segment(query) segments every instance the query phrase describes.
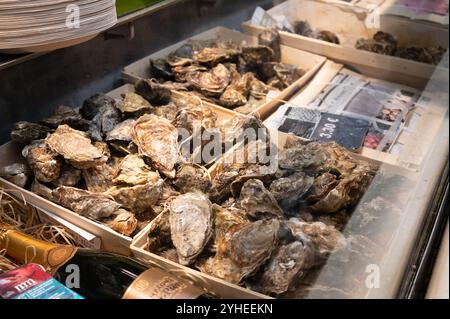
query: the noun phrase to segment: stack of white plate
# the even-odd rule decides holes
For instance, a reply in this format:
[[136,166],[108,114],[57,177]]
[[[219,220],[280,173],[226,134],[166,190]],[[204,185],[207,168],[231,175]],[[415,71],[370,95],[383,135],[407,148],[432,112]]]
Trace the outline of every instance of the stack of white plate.
[[88,40],[117,23],[115,0],[0,0],[0,51],[7,53],[35,52],[51,50],[77,44]]

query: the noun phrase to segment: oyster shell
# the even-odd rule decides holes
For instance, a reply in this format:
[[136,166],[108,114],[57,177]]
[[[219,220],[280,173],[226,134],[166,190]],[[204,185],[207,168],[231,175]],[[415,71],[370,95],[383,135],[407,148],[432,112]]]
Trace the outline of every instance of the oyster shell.
[[216,256],[208,259],[204,262],[198,265],[198,269],[202,272],[216,277],[224,280],[230,283],[237,285],[241,283],[244,278],[248,275],[245,270],[240,267],[229,258],[220,256]]
[[295,21],[294,24],[295,33],[299,34],[300,35],[308,37],[312,37],[313,33],[313,31],[310,25],[307,21]]
[[270,47],[273,50],[274,54],[274,61],[279,62],[281,62],[281,38],[279,32],[275,29],[271,29],[261,33],[258,35],[258,39],[259,45]]
[[78,184],[80,182],[81,178],[81,171],[68,164],[65,164],[62,169],[61,175],[57,180],[53,181],[53,185],[58,186],[74,186]]
[[125,148],[125,151],[132,140],[132,136],[131,133],[136,121],[132,119],[128,119],[116,125],[107,135],[105,140],[110,143],[112,147],[116,149],[119,148],[118,151],[122,152]]
[[192,134],[199,131],[202,128],[210,128],[214,127],[218,116],[211,108],[202,104],[200,100],[192,97],[189,99],[194,101],[187,107],[182,107],[178,106],[178,112],[175,119],[172,123],[178,128],[183,128],[188,130]]
[[340,44],[340,41],[337,35],[330,31],[324,30],[320,30],[322,31],[319,31],[314,34],[314,38],[324,41],[336,44]]
[[[141,96],[133,92],[130,92],[122,94],[122,101],[118,102],[116,106],[121,112],[125,114],[130,115],[140,116],[146,113],[150,113],[153,107],[148,101]],[[115,128],[118,126],[114,127]]]
[[208,68],[198,65],[194,64],[191,64],[187,65],[181,65],[173,67],[172,71],[175,77],[175,80],[182,83],[187,82],[187,78],[188,74],[195,72],[203,72],[208,71]]
[[186,79],[189,84],[196,90],[208,96],[220,96],[225,90],[229,84],[231,79],[230,71],[222,64],[218,64],[218,65],[209,71],[204,72],[198,71],[188,73]]
[[52,150],[45,141],[38,141],[40,140],[34,142],[30,145],[25,148],[23,152],[27,160],[29,166],[34,173],[36,179],[40,181],[45,183],[52,182],[56,180],[60,177],[63,164],[57,153]]
[[193,54],[192,58],[197,61],[203,64],[208,64],[206,65],[214,66],[220,63],[228,62],[236,59],[240,53],[240,52],[236,50],[219,47],[206,47],[198,52]]
[[100,112],[102,108],[110,109],[115,107],[115,100],[108,96],[102,93],[100,93],[92,96],[84,101],[82,106],[80,109],[80,113],[85,119],[89,120],[93,120]]
[[29,179],[31,175],[31,171],[29,167],[27,165],[23,164],[16,163],[16,164],[9,165],[1,168],[0,171],[0,177],[22,188],[24,188],[28,182]]
[[172,248],[161,252],[159,254],[161,257],[176,263],[178,263],[178,257],[176,249]]
[[171,122],[175,120],[178,112],[178,108],[176,104],[172,102],[169,104],[155,108],[152,113],[153,114],[157,116],[165,118]]
[[62,186],[53,191],[53,198],[56,202],[80,215],[96,220],[100,220],[111,216],[118,210],[120,209],[120,204],[114,201],[112,197],[103,194],[95,193],[71,187]]
[[393,36],[388,33],[383,32],[379,30],[373,37],[373,39],[358,39],[355,45],[356,49],[364,50],[380,54],[389,55],[393,55],[397,49],[397,40]]
[[264,77],[268,79],[268,86],[271,86],[277,89],[282,90],[286,88],[292,84],[303,76],[305,72],[301,69],[298,66],[284,63],[275,63],[265,63],[263,66],[263,73]]
[[168,80],[173,80],[174,77],[169,64],[166,59],[160,59],[154,60],[150,59],[150,76],[154,78]]
[[201,253],[211,237],[213,224],[212,205],[206,196],[200,193],[189,193],[176,197],[170,204],[170,218],[171,236],[173,244],[177,250],[180,264],[187,265],[194,263],[198,255]]
[[[165,210],[158,216],[152,221],[148,234],[146,249],[147,250],[154,253],[160,252],[165,250],[171,246],[171,239],[170,214],[170,210]],[[178,263],[178,256],[177,261]]]
[[262,181],[255,179],[250,179],[243,185],[240,196],[240,206],[246,210],[250,216],[254,217],[262,215],[267,216],[280,218],[284,218],[284,214],[282,210],[279,206],[275,198],[265,187]]
[[32,143],[33,141],[42,139],[46,138],[49,133],[51,133],[51,129],[45,126],[28,122],[23,121],[15,123],[10,135],[12,141],[25,145]]
[[100,165],[105,162],[106,162],[107,158],[98,148],[91,144],[91,140],[87,137],[85,133],[75,130],[66,125],[62,125],[51,135],[45,140],[51,150],[61,155],[71,164],[75,167],[80,169],[84,169]]
[[220,98],[220,104],[226,107],[233,108],[238,107],[244,105],[248,102],[248,94],[249,96],[251,82],[253,81],[254,77],[252,73],[246,73],[241,76],[234,65],[230,68],[233,79],[231,83],[227,88]]
[[144,98],[153,105],[156,106],[167,104],[170,102],[171,96],[171,92],[168,88],[153,80],[139,80],[135,85],[135,89],[137,94],[138,94]]
[[179,169],[174,180],[173,184],[181,193],[185,193],[197,190],[204,193],[208,192],[211,186],[211,182],[208,173],[206,169],[200,166],[193,164],[182,164]]
[[138,222],[134,214],[130,212],[123,209],[121,209],[113,213],[114,219],[106,223],[106,225],[115,231],[125,236],[130,236],[137,230]]
[[66,106],[59,106],[55,112],[49,117],[41,121],[44,124],[48,126],[56,129],[60,125],[66,124],[70,126],[77,125],[81,120],[82,122],[82,117],[79,112],[70,107]]
[[113,180],[117,174],[118,158],[113,158],[107,162],[97,166],[82,170],[82,173],[87,189],[92,192],[101,193],[105,192],[113,186]]
[[139,147],[139,153],[149,158],[156,169],[157,169],[163,174],[171,178],[175,178],[175,166],[178,161],[178,133],[176,128],[166,119],[153,115],[145,115],[136,121],[135,125],[132,130],[132,134],[133,142]]
[[396,52],[396,56],[406,59],[413,60],[419,62],[431,64],[435,63],[432,54],[425,48],[417,46],[409,46],[407,47],[398,49]]
[[44,184],[39,182],[37,179],[34,179],[31,186],[30,190],[34,193],[46,199],[53,201],[53,191],[51,188]]
[[275,60],[275,53],[271,47],[265,46],[247,46],[242,48],[242,56],[246,63],[248,67],[252,68],[257,67],[267,62],[271,62]]
[[269,189],[281,207],[288,210],[296,206],[312,186],[314,182],[314,177],[309,176],[302,172],[297,172],[287,177],[281,178],[276,180],[272,182]]
[[152,171],[150,167],[146,164],[141,156],[137,154],[133,154],[127,156],[122,160],[118,166],[118,171],[116,176],[113,180],[114,183],[119,184],[136,185],[140,185],[150,183],[156,183],[159,181],[160,177],[159,173]]
[[151,208],[151,206],[157,203],[161,194],[164,180],[160,179],[155,182],[152,181],[145,184],[141,184],[133,186],[114,186],[104,193],[108,195],[115,199],[116,202],[120,204],[125,208],[131,211],[136,214],[142,213]]
[[326,196],[338,183],[336,175],[329,173],[324,173],[316,178],[311,186],[307,195],[306,200],[309,203],[314,203],[318,201],[322,198]]

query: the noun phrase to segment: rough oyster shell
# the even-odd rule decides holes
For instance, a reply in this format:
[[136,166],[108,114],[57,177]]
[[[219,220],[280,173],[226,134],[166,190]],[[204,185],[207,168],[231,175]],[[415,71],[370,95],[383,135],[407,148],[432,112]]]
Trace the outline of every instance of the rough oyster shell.
[[137,154],[133,154],[127,156],[122,160],[118,166],[118,171],[116,176],[112,181],[117,184],[138,185],[150,183],[156,183],[159,181],[160,177],[159,173],[152,171],[150,167],[146,164],[141,156]]
[[68,164],[65,164],[62,169],[61,175],[57,180],[53,181],[53,185],[58,186],[74,186],[78,184],[80,182],[81,178],[81,171]]
[[240,198],[239,202],[241,207],[245,209],[250,216],[254,217],[263,215],[266,216],[281,218],[284,218],[284,214],[282,210],[279,206],[275,198],[265,187],[262,181],[255,179],[249,179],[243,186],[241,190]]
[[218,255],[227,255],[227,244],[228,244],[226,236],[232,229],[236,229],[249,223],[250,222],[248,218],[245,210],[233,206],[225,207],[214,204],[213,207],[215,227],[215,238],[216,250]]
[[31,171],[29,167],[27,165],[23,164],[16,163],[16,164],[9,165],[4,167],[0,169],[0,177],[22,188],[24,188],[28,182],[29,179],[31,175]]
[[139,80],[135,85],[135,92],[144,98],[153,105],[160,105],[169,104],[171,97],[171,91],[165,86],[153,80]]
[[297,205],[314,183],[314,177],[309,176],[302,172],[297,172],[287,177],[281,178],[276,180],[271,183],[269,190],[280,205],[282,207],[285,209],[290,209]]
[[[170,210],[165,210],[158,216],[152,221],[151,226],[148,233],[147,244],[145,249],[151,252],[155,253],[160,252],[165,250],[171,246],[171,238],[170,215]],[[178,263],[178,256],[176,260]]]
[[205,72],[196,71],[188,74],[186,78],[187,82],[196,90],[208,96],[220,96],[225,90],[229,84],[231,79],[230,71],[222,64],[218,64],[218,65],[209,71]]
[[79,112],[70,107],[64,106],[59,106],[55,112],[49,117],[41,121],[44,124],[53,128],[56,128],[61,125],[66,124],[70,126],[77,125],[81,120],[82,122],[82,117]]
[[221,95],[220,100],[221,105],[226,107],[233,108],[238,107],[244,105],[248,102],[248,97],[250,90],[250,86],[255,76],[251,73],[246,73],[241,76],[237,70],[234,64],[230,69],[233,79],[230,85],[226,88],[225,92]]
[[214,66],[220,63],[228,62],[237,58],[240,53],[239,51],[220,47],[206,47],[201,50],[193,55],[193,59],[203,64],[207,64],[211,66]]
[[93,120],[98,114],[102,108],[110,109],[115,107],[115,100],[108,96],[102,93],[96,94],[85,100],[82,107],[80,109],[80,113],[85,119],[89,120]]
[[61,155],[70,163],[75,167],[80,169],[84,169],[96,166],[106,162],[107,158],[98,148],[91,144],[91,140],[87,137],[85,133],[75,130],[66,125],[62,125],[51,135],[46,140],[46,142],[53,151]]
[[175,77],[175,80],[182,83],[187,81],[187,75],[194,72],[204,72],[209,70],[206,67],[194,64],[190,65],[181,65],[173,67],[172,71]]
[[407,47],[398,49],[396,52],[396,56],[406,59],[413,60],[419,62],[431,64],[435,63],[432,55],[426,48],[415,46],[409,46]]
[[185,193],[196,190],[200,191],[207,194],[211,186],[211,182],[208,173],[206,169],[197,165],[193,164],[182,164],[179,169],[174,180],[173,184],[181,193]]
[[213,220],[212,211],[212,205],[206,196],[200,193],[189,193],[176,197],[170,204],[170,218],[171,236],[173,244],[177,250],[180,264],[185,265],[192,264],[203,250],[212,235]]
[[279,62],[281,61],[281,38],[279,32],[275,29],[271,29],[261,33],[258,35],[258,39],[259,45],[270,47],[273,50],[274,54],[274,61]]
[[63,164],[62,160],[58,156],[58,154],[51,150],[47,143],[44,141],[35,141],[30,145],[25,148],[23,152],[27,160],[29,166],[32,170],[34,172],[35,178],[41,182],[48,183],[56,180],[60,177]]
[[188,130],[192,134],[199,131],[202,128],[210,128],[214,127],[217,119],[217,113],[213,111],[210,107],[203,105],[200,100],[197,99],[196,103],[194,103],[187,107],[182,108],[178,107],[178,112],[175,119],[172,123],[178,128],[183,128]]
[[307,195],[306,200],[309,203],[314,203],[327,195],[338,183],[336,175],[329,173],[325,173],[315,178],[315,179]]
[[128,119],[116,125],[107,135],[105,140],[108,142],[126,142],[127,144],[132,141],[132,137],[131,133],[132,129],[135,124],[135,120],[131,119]]
[[34,179],[31,186],[30,190],[34,193],[40,196],[49,200],[53,201],[53,191],[51,188],[44,184],[39,182],[37,179]]
[[42,139],[46,138],[49,133],[51,133],[51,129],[45,126],[28,122],[22,121],[14,124],[13,130],[12,130],[10,135],[12,141],[25,145],[32,143],[33,141]]
[[152,113],[153,114],[157,116],[162,117],[170,121],[174,121],[176,117],[178,112],[178,108],[176,104],[172,102],[169,104],[155,108]]
[[340,41],[336,34],[333,33],[333,32],[325,30],[320,30],[314,34],[314,38],[324,41],[336,44],[340,44]]
[[383,32],[379,30],[373,37],[373,39],[358,39],[355,46],[358,50],[359,49],[386,55],[393,55],[397,49],[397,40],[393,36],[388,33]]
[[270,62],[274,61],[275,57],[275,53],[271,47],[265,46],[248,46],[242,48],[242,56],[246,63],[248,67],[257,67],[263,64],[263,63]]
[[115,231],[125,236],[130,236],[137,230],[138,222],[134,214],[130,212],[123,209],[120,209],[114,213],[114,219],[108,222],[106,225]]
[[159,79],[170,80],[174,79],[173,78],[173,73],[171,72],[171,68],[168,62],[164,59],[160,59],[154,60],[150,59],[150,73],[151,77]]
[[116,106],[122,113],[130,115],[134,115],[139,116],[150,112],[153,108],[151,104],[145,99],[141,96],[133,92],[130,92],[122,94],[122,101],[118,102]]
[[115,199],[116,202],[120,204],[125,208],[131,211],[136,214],[142,213],[151,208],[151,206],[157,203],[162,192],[163,180],[159,179],[158,181],[154,182],[147,182],[146,184],[142,184],[133,186],[115,186],[109,189],[105,194],[110,196]]
[[135,125],[132,130],[132,134],[133,142],[139,147],[139,153],[149,158],[156,169],[157,169],[163,174],[171,178],[175,178],[175,166],[178,161],[178,133],[176,128],[166,119],[153,115],[145,115],[136,121]]
[[53,191],[53,198],[56,202],[80,215],[96,220],[100,220],[111,216],[120,208],[120,204],[116,202],[109,196],[103,194],[95,193],[71,187],[62,186]]
[[114,158],[109,161],[100,165],[83,170],[82,171],[83,176],[86,186],[89,191],[94,192],[102,193],[110,189],[113,185],[113,180],[117,173],[118,159]]

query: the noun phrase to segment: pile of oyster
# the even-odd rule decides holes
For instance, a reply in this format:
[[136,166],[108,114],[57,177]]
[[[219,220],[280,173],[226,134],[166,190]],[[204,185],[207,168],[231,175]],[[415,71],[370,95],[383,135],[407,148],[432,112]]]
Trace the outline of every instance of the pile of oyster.
[[281,62],[281,54],[280,37],[277,31],[271,30],[258,35],[259,45],[242,44],[229,41],[218,40],[204,41],[189,41],[171,54],[166,59],[150,60],[150,77],[156,80],[163,85],[175,90],[190,90],[205,100],[234,110],[246,114],[251,113],[259,106],[265,103],[267,94],[271,91],[283,90],[300,78],[305,72],[296,66]]
[[423,47],[416,45],[412,45],[401,47],[398,44],[398,39],[389,33],[379,31],[373,35],[373,39],[366,39],[362,38],[357,40],[355,47],[358,49],[377,53],[379,54],[395,56],[424,63],[437,65],[441,60],[446,51],[447,50],[440,46],[427,47]]
[[313,30],[310,25],[307,21],[298,21],[294,23],[294,28],[296,33],[300,35],[320,40],[336,44],[340,44],[340,40],[339,40],[338,36],[330,31],[324,30]]
[[[170,198],[188,190],[208,191],[210,180],[205,168],[191,162],[189,157],[181,157],[178,129],[183,128],[191,135],[216,126],[218,117],[216,112],[195,96],[188,95],[181,97],[173,96],[170,89],[149,80],[136,83],[135,92],[124,93],[121,98],[115,99],[103,94],[97,94],[86,100],[80,108],[59,107],[54,114],[38,123],[21,122],[16,123],[11,133],[12,140],[23,146],[24,162],[0,168],[0,176],[43,197],[61,205],[80,215],[107,225],[116,231],[127,236],[135,234],[157,216]],[[238,129],[258,120],[241,116],[222,123],[220,128]]]
[[299,290],[311,274],[319,270],[330,255],[338,251],[353,253],[357,248],[358,239],[348,238],[341,232],[348,221],[352,210],[365,192],[378,168],[371,163],[355,158],[349,151],[334,143],[305,142],[293,137],[286,143],[285,147],[267,161],[262,155],[253,156],[255,149],[264,151],[271,146],[269,142],[261,140],[245,144],[243,161],[219,162],[208,191],[193,191],[175,196],[159,217],[153,221],[148,237],[147,250],[179,264],[193,267],[205,273],[268,295],[282,297]]

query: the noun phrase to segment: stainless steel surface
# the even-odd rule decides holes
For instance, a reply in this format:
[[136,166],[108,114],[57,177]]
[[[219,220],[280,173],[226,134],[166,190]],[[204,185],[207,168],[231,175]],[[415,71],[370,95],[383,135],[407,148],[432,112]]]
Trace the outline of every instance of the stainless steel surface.
[[154,12],[151,8],[135,14],[131,20],[121,20],[121,24],[108,31],[112,33],[128,35],[129,31],[128,23],[133,22],[136,35],[131,40],[127,37],[109,38],[101,35],[90,41],[77,46],[63,49],[37,56],[24,56],[13,62],[8,62],[9,66],[0,70],[0,144],[9,140],[9,133],[14,122],[21,120],[37,121],[48,115],[59,105],[78,106],[89,96],[98,92],[108,92],[122,83],[120,71],[125,66],[145,56],[186,38],[216,26],[223,26],[239,30],[241,22],[250,18],[256,6],[268,7],[272,5],[272,0],[219,1],[216,6],[207,7],[200,10],[201,0],[186,0],[168,4]]
[[430,283],[427,290],[426,299],[449,299],[449,225],[447,221],[446,228],[439,251],[438,257],[433,271]]

